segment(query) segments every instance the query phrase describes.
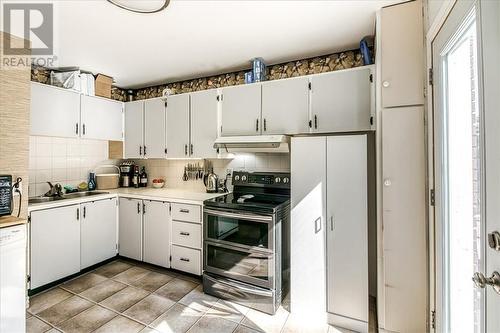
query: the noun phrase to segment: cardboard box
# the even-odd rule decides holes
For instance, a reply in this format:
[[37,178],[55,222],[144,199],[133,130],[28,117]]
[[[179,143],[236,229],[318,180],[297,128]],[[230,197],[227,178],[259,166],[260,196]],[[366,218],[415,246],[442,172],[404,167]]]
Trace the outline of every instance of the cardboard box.
[[111,98],[111,90],[113,79],[110,77],[102,74],[98,74],[95,81],[95,95],[107,98]]

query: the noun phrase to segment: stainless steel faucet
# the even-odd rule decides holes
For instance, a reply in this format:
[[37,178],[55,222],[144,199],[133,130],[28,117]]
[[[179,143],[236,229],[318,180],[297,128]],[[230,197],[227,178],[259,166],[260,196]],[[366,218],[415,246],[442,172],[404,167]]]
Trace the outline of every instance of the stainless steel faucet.
[[63,195],[62,190],[62,186],[58,183],[57,183],[54,185],[53,186],[51,182],[47,182],[50,187],[50,190],[43,195],[46,197],[53,197],[57,196],[60,197]]

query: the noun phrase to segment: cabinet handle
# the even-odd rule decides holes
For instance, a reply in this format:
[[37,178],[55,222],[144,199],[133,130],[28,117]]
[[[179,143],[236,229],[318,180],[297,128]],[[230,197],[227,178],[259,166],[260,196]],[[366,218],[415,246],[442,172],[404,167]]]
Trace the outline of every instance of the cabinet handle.
[[263,130],[266,131],[267,129],[267,122],[265,118],[263,121]]
[[321,217],[319,217],[314,221],[315,233],[316,233],[320,232],[322,228],[321,223]]
[[86,206],[84,206],[83,209],[83,217],[85,220],[86,216]]
[[256,130],[258,133],[259,129],[259,121],[260,120],[256,119]]
[[142,206],[143,208],[143,214],[147,213],[146,212],[146,206],[144,202]]
[[330,218],[330,221],[331,231],[335,230],[334,229],[334,219],[333,214]]
[[144,156],[146,156],[146,149],[147,149],[145,145],[144,147]]
[[182,256],[180,259],[181,261],[190,262],[190,259],[186,258],[182,258]]
[[186,157],[188,153],[188,146],[189,145],[185,144],[185,153]]
[[140,148],[139,151],[140,149],[140,154],[142,157],[142,146],[138,147]]
[[193,144],[190,144],[190,155],[193,155]]
[[187,236],[191,235],[190,234],[189,232],[180,232],[180,235]]
[[79,125],[80,124],[76,123],[76,134],[80,133],[79,132]]
[[187,209],[180,209],[179,211],[182,213],[189,213],[189,210]]
[[139,215],[141,211],[140,210],[140,204],[138,201],[137,206],[137,212]]
[[78,207],[76,213],[77,220],[79,220],[80,215],[80,211]]
[[84,123],[82,126],[82,134],[85,135],[86,133],[86,126]]
[[318,127],[318,118],[316,114],[314,117],[314,124],[316,130]]

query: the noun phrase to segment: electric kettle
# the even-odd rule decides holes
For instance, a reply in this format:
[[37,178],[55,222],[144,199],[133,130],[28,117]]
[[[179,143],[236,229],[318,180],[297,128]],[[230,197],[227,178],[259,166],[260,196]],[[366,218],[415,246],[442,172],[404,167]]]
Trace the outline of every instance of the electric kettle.
[[206,188],[206,192],[209,193],[216,193],[218,192],[219,180],[217,175],[212,171],[207,174],[209,175],[205,175],[204,180],[204,184]]

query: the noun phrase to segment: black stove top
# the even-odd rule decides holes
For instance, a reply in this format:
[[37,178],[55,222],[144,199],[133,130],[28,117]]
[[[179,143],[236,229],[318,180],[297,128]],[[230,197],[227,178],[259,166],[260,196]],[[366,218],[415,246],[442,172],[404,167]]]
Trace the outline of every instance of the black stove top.
[[261,172],[257,173],[241,172],[234,172],[233,179],[234,191],[225,195],[204,201],[204,205],[213,208],[220,208],[241,211],[245,211],[261,213],[273,213],[290,204],[290,173],[267,173]]

